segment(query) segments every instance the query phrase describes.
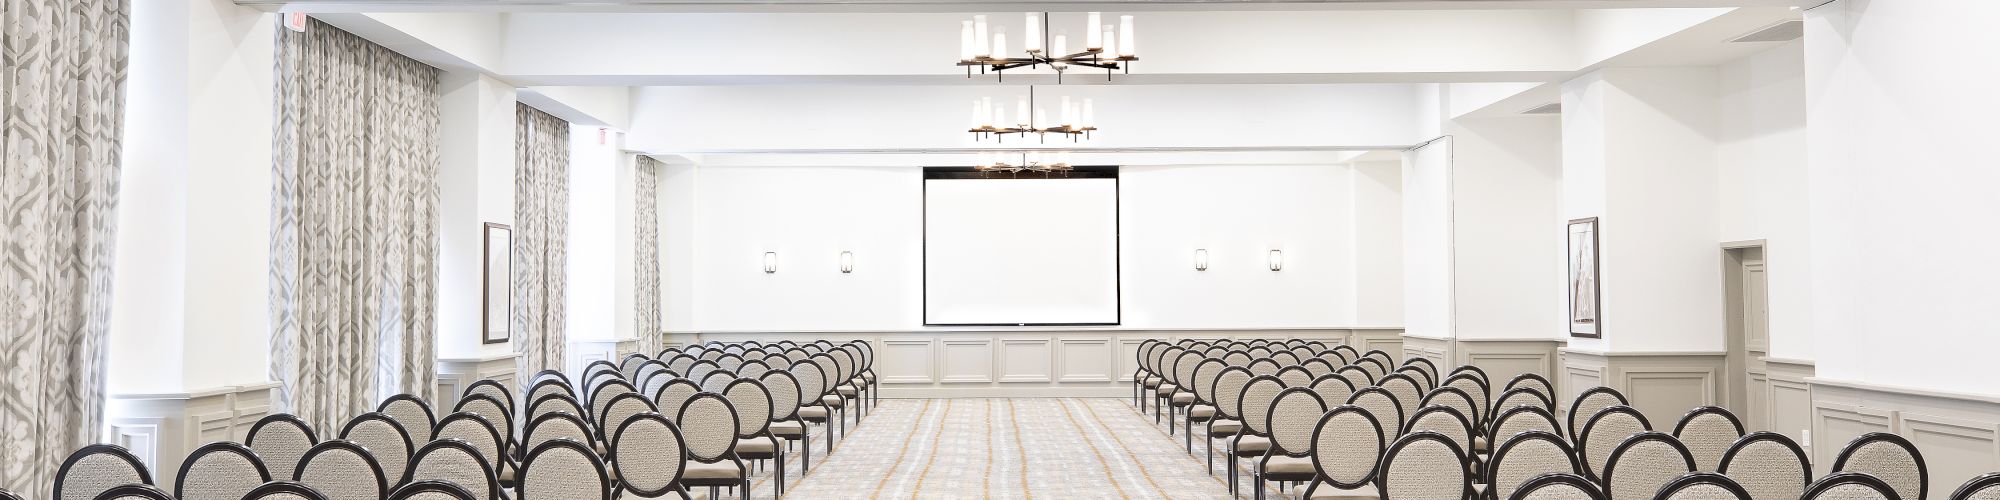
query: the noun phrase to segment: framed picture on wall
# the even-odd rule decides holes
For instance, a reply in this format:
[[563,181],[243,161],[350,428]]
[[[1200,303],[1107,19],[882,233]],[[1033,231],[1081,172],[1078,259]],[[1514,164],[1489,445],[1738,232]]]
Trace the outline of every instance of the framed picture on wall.
[[1574,219],[1567,224],[1567,261],[1570,334],[1574,337],[1601,338],[1602,332],[1601,303],[1601,287],[1599,282],[1598,235],[1598,218]]
[[482,286],[482,341],[486,344],[507,343],[511,337],[511,326],[510,315],[511,307],[512,261],[511,228],[506,224],[486,223],[484,227]]

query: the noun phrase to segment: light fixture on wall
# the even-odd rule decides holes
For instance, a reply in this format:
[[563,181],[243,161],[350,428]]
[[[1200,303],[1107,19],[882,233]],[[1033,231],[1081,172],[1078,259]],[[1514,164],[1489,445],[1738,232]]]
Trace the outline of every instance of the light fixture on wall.
[[1271,271],[1281,271],[1283,267],[1283,255],[1281,250],[1275,249],[1269,250],[1269,267]]
[[968,78],[972,77],[972,67],[979,67],[981,75],[991,71],[999,80],[1004,81],[1004,71],[1023,67],[1036,68],[1046,65],[1057,72],[1058,83],[1070,65],[1105,69],[1108,82],[1116,71],[1129,72],[1129,63],[1138,60],[1135,49],[1134,18],[1130,15],[1119,16],[1119,25],[1102,24],[1101,12],[1087,12],[1084,31],[1086,35],[1083,50],[1071,53],[1066,33],[1049,33],[1046,13],[1025,13],[1024,26],[1019,53],[1010,53],[1004,28],[990,25],[986,15],[975,15],[971,21],[961,21],[960,49],[958,65],[966,68]]
[[1018,98],[1012,121],[1008,119],[1007,105],[1003,102],[996,105],[990,96],[972,100],[971,118],[968,132],[974,135],[975,140],[993,139],[997,142],[1004,142],[1004,136],[1035,134],[1038,140],[1045,142],[1047,134],[1060,134],[1074,142],[1091,137],[1091,132],[1096,131],[1093,99],[1071,99],[1068,95],[1060,98],[1058,113],[1053,120],[1043,107],[1037,103],[1035,87],[1031,85],[1027,96]]
[[1209,261],[1208,252],[1204,249],[1196,249],[1194,256],[1194,266],[1196,271],[1206,271],[1209,266]]
[[776,272],[777,268],[777,254],[774,252],[770,252],[766,251],[763,256],[763,269],[767,274]]
[[854,266],[854,259],[852,251],[842,251],[839,256],[840,268],[840,272],[844,274],[853,272]]
[[994,172],[1015,173],[1023,171],[1050,173],[1065,173],[1074,169],[1071,163],[1071,153],[1067,151],[1045,152],[1039,151],[1020,152],[1019,163],[1009,163],[1006,153],[981,152],[974,169],[981,172]]

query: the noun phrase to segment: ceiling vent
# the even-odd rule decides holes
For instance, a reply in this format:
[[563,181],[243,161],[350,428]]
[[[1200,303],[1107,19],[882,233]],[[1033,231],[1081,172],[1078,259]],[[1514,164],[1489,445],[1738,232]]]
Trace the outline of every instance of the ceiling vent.
[[1528,109],[1522,112],[1522,114],[1531,115],[1537,115],[1560,114],[1562,109],[1560,102],[1551,102]]
[[1804,33],[1804,24],[1802,20],[1787,20],[1750,32],[1728,41],[1732,43],[1761,42],[1782,42],[1800,39]]

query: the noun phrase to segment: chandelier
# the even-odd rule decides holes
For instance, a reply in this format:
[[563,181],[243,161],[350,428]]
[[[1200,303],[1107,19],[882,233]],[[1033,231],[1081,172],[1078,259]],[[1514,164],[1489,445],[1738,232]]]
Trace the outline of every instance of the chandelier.
[[1051,120],[1046,110],[1038,105],[1035,98],[1035,86],[1029,86],[1028,96],[1018,98],[1013,121],[1009,121],[1005,103],[995,104],[990,96],[973,100],[968,132],[974,134],[975,141],[992,137],[997,142],[1004,142],[1004,136],[1034,134],[1045,144],[1047,134],[1057,134],[1070,138],[1072,142],[1089,138],[1091,132],[1096,130],[1094,116],[1094,103],[1092,99],[1073,100],[1068,96],[1061,97],[1056,120]]
[[1008,163],[1005,154],[997,154],[990,152],[981,152],[974,168],[978,172],[1007,173],[1011,174],[1024,171],[1048,174],[1059,173],[1065,174],[1073,169],[1069,151],[1062,151],[1046,154],[1041,151],[1027,151],[1021,153],[1019,163]]
[[1021,47],[1023,53],[1010,54],[1007,36],[1002,27],[988,25],[987,15],[975,15],[971,21],[961,21],[961,47],[958,65],[966,68],[968,78],[972,78],[972,67],[978,67],[981,74],[991,72],[1004,82],[1004,71],[1024,67],[1034,68],[1046,65],[1057,71],[1058,83],[1062,82],[1062,75],[1071,65],[1105,69],[1107,81],[1118,69],[1129,73],[1129,62],[1137,60],[1134,39],[1133,15],[1119,16],[1119,25],[1101,24],[1101,12],[1088,12],[1084,31],[1086,35],[1082,52],[1070,52],[1067,34],[1055,34],[1052,39],[1047,39],[1046,13],[1026,13]]

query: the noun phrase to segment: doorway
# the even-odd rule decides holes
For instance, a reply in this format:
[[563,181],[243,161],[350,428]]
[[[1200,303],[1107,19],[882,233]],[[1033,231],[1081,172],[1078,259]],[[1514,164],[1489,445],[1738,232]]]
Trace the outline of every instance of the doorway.
[[1736,412],[1750,430],[1768,430],[1770,416],[1766,385],[1768,381],[1765,360],[1769,348],[1767,279],[1764,242],[1758,241],[1724,244],[1726,310],[1726,406]]

